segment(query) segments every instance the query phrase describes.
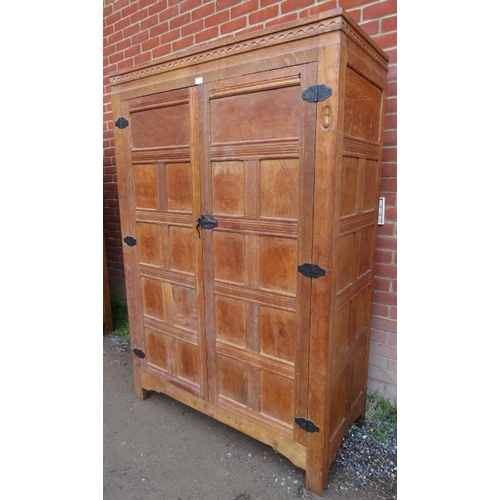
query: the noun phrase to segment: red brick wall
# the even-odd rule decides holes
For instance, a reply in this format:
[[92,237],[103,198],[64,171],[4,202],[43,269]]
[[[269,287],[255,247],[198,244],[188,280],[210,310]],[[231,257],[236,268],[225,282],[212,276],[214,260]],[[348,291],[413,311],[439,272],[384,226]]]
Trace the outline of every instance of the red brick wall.
[[379,226],[369,379],[369,388],[388,398],[396,399],[396,245],[396,173],[397,157],[396,134],[397,102],[397,4],[396,0],[186,0],[104,0],[103,20],[104,114],[104,228],[108,260],[108,269],[111,293],[114,298],[125,301],[125,290],[117,191],[109,76],[110,72],[126,68],[200,43],[246,31],[273,26],[342,6],[386,52],[390,56],[385,123],[385,139],[382,178],[382,194],[386,199],[385,226]]

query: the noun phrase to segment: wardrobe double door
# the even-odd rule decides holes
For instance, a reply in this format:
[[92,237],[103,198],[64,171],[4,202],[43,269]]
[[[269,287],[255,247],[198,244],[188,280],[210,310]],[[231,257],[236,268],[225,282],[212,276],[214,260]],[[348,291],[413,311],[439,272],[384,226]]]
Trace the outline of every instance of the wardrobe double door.
[[123,132],[128,200],[126,229],[133,245],[124,248],[125,268],[130,277],[129,303],[135,313],[131,326],[132,346],[141,357],[135,369],[184,391],[278,434],[305,444],[305,433],[293,421],[298,417],[307,418],[311,280],[297,271],[299,264],[311,262],[316,106],[301,99],[303,90],[316,83],[316,65],[311,63],[214,81],[122,101],[121,111],[130,124]]

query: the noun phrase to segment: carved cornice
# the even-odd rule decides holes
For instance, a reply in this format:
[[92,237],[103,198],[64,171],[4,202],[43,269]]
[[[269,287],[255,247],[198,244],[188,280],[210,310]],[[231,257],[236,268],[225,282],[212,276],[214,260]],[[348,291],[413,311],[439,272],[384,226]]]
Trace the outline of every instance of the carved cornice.
[[372,45],[367,42],[364,37],[361,36],[358,31],[353,28],[345,19],[342,19],[342,30],[349,36],[353,39],[383,67],[387,69],[388,63],[388,58],[383,58],[379,52],[373,49]]
[[231,42],[231,38],[223,42],[213,42],[204,46],[197,46],[187,50],[184,54],[175,54],[159,60],[154,60],[137,67],[110,76],[111,86],[188,66],[222,58],[228,56],[291,41],[309,37],[330,31],[342,30],[376,60],[382,67],[387,68],[387,59],[383,52],[374,48],[368,37],[363,35],[357,26],[344,14],[318,20],[312,23],[293,26],[282,27],[273,33],[263,36],[257,36],[250,34],[242,35],[239,40]]
[[301,26],[296,29],[282,32],[274,33],[270,35],[220,47],[213,50],[209,50],[185,57],[181,57],[162,63],[157,63],[151,62],[149,66],[119,75],[111,76],[110,81],[112,85],[152,75],[187,66],[224,57],[230,55],[248,51],[280,43],[291,40],[310,36],[316,32],[339,29],[341,27],[337,18],[326,23],[322,22],[316,23],[311,25]]

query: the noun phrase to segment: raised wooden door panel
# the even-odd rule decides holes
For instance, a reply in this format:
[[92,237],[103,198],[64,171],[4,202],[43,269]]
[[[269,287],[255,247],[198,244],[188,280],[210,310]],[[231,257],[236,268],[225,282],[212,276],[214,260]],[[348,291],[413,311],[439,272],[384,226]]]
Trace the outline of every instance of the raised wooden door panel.
[[309,341],[309,308],[310,280],[297,273],[297,265],[310,260],[311,252],[313,154],[315,113],[301,98],[302,91],[316,80],[315,65],[309,65],[259,73],[213,83],[208,86],[205,116],[207,144],[203,172],[203,212],[217,217],[218,227],[203,232],[206,324],[207,332],[210,399],[219,406],[287,437],[305,443],[305,433],[294,424],[295,417],[307,417],[307,376]]
[[192,124],[195,111],[192,97],[194,89],[182,89],[129,100],[129,183],[128,188],[132,202],[130,230],[137,240],[136,260],[133,264],[136,294],[133,298],[139,318],[132,339],[133,347],[141,349],[146,355],[139,364],[142,370],[198,396],[204,396],[205,360],[204,342],[201,334],[203,322],[199,305],[203,300],[198,281],[197,234],[194,224],[196,199],[195,165]]

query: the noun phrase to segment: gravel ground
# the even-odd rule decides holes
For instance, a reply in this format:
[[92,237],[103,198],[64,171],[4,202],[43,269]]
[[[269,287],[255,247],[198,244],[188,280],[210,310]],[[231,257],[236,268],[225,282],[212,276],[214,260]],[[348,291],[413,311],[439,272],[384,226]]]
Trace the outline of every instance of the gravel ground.
[[[330,480],[327,491],[323,498],[340,498],[344,500],[388,500],[397,498],[397,427],[395,423],[384,443],[379,441],[372,435],[372,430],[378,423],[371,420],[368,411],[367,416],[362,426],[353,425],[345,437],[334,462],[331,467]],[[113,334],[104,336],[105,349],[111,351],[130,352],[130,344],[118,336]],[[293,487],[293,498],[314,499],[320,498],[310,493],[303,485],[299,484]],[[296,473],[290,468],[290,478],[296,477]],[[242,496],[239,500],[247,500],[251,496]]]

